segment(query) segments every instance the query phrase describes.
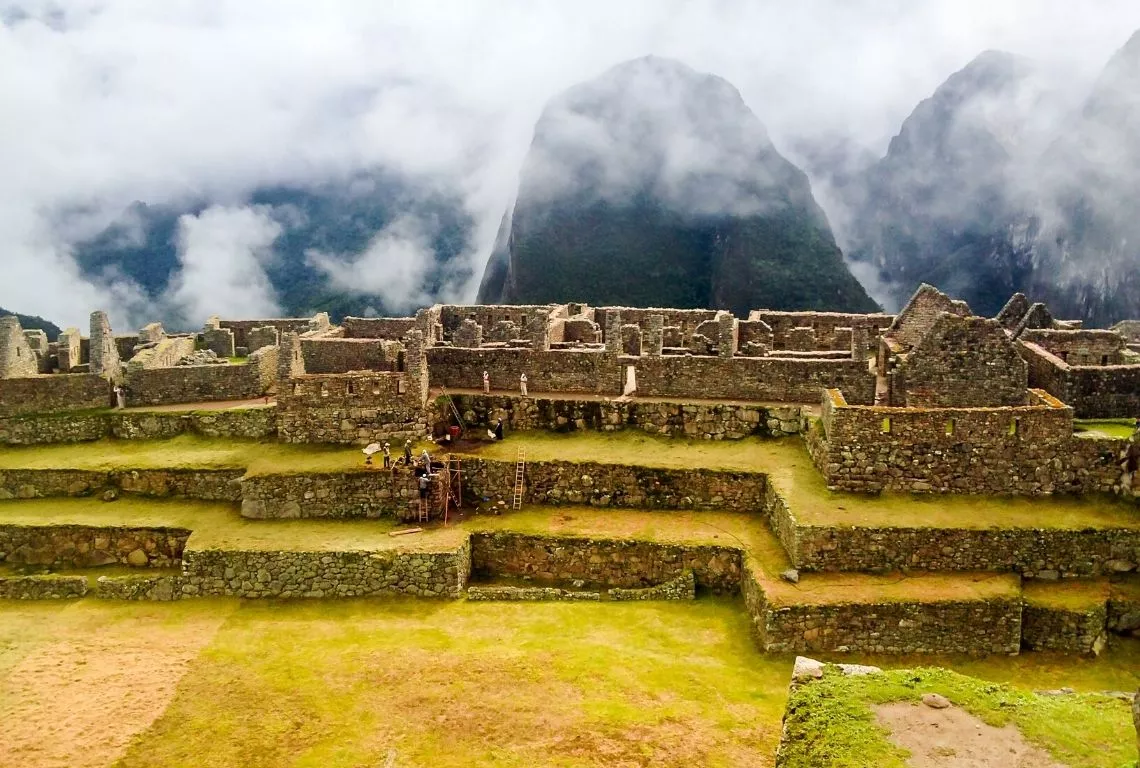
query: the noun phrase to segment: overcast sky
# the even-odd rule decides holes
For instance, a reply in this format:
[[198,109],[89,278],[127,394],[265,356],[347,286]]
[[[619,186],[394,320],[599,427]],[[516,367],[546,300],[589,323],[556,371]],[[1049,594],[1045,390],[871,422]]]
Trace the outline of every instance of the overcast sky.
[[[158,204],[205,196],[219,206],[182,226],[179,242],[185,266],[170,295],[198,315],[211,303],[225,313],[243,305],[268,311],[259,262],[270,257],[276,224],[243,202],[250,188],[268,183],[322,181],[381,164],[458,191],[482,228],[470,254],[478,278],[500,216],[511,199],[538,114],[550,96],[621,61],[651,53],[674,58],[732,81],[787,155],[798,140],[840,134],[880,154],[907,114],[944,79],[986,48],[1004,49],[1038,59],[1072,82],[1090,79],[1140,25],[1140,3],[1135,0],[800,0],[766,4],[748,0],[575,0],[409,0],[400,3],[375,0],[69,0],[58,2],[0,1],[0,306],[84,327],[88,311],[101,307],[124,319],[121,306],[141,299],[83,284],[69,255],[69,242],[102,227],[134,199]],[[75,210],[85,214],[65,232],[51,222]],[[383,261],[373,247],[351,270]],[[473,298],[474,284],[459,291]]]

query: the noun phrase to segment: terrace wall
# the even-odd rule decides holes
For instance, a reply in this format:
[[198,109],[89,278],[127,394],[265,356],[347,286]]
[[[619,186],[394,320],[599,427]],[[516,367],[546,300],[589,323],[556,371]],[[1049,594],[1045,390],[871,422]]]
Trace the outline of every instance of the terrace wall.
[[156,411],[152,412],[110,411],[88,414],[65,413],[0,419],[0,444],[25,445],[92,441],[112,437],[120,439],[165,439],[181,434],[192,434],[213,437],[263,439],[277,434],[277,411],[269,406],[211,411]]
[[36,526],[0,525],[0,562],[21,565],[45,566],[59,568],[82,568],[117,564],[138,567],[172,567],[178,564],[190,531],[177,528],[163,528],[63,525]]
[[422,597],[458,598],[465,587],[470,567],[470,544],[466,542],[451,552],[365,551],[251,551],[186,549],[183,559],[182,592],[184,596],[233,596],[249,598],[337,598],[400,594]]
[[0,379],[0,419],[23,415],[110,407],[112,403],[111,384],[97,374],[54,374],[22,378]]
[[850,651],[882,654],[919,653],[959,653],[971,655],[1017,654],[1021,644],[1021,598],[1007,600],[839,604],[780,606],[763,603],[763,613],[755,618],[761,647],[767,652],[796,653]]
[[250,518],[348,518],[403,517],[418,505],[418,481],[411,471],[402,468],[391,472],[382,470],[336,473],[313,473],[278,475],[250,475],[241,480],[242,516]]
[[1022,646],[1027,649],[1098,655],[1107,641],[1106,621],[1107,612],[1105,603],[1080,609],[1063,608],[1026,601],[1022,616]]
[[88,591],[87,579],[82,576],[68,576],[52,574],[8,577],[0,577],[0,599],[34,600],[45,599],[72,599],[84,597]]
[[849,405],[838,391],[831,390],[824,394],[821,421],[808,435],[808,445],[814,461],[831,489],[864,492],[887,491],[1032,495],[1058,493],[1111,492],[1121,481],[1120,453],[1125,445],[1122,440],[1092,440],[1072,436],[1072,411],[1042,391],[1030,390],[1030,405],[988,408],[897,408]]
[[0,469],[0,499],[23,499],[57,497],[81,497],[107,490],[113,490],[149,497],[177,497],[193,499],[235,502],[241,500],[241,490],[238,482],[245,470],[237,469],[220,470],[190,469],[128,469],[109,471],[66,469]]
[[[515,395],[456,395],[450,396],[466,427],[479,431],[493,428],[500,418],[508,430],[541,430],[562,432],[589,430],[610,432],[630,429],[660,435],[709,439],[737,439],[752,435],[776,437],[800,433],[803,421],[802,409],[797,405],[775,406],[745,404],[693,403],[636,400],[523,398]],[[452,416],[448,402],[444,400],[436,403],[436,420],[449,420]]]
[[686,570],[691,570],[700,586],[719,593],[733,594],[740,588],[741,570],[740,550],[729,547],[661,544],[655,542],[520,534],[512,532],[472,533],[472,575],[484,579],[524,577],[547,583],[581,581],[610,588],[639,589],[660,585],[675,579]]

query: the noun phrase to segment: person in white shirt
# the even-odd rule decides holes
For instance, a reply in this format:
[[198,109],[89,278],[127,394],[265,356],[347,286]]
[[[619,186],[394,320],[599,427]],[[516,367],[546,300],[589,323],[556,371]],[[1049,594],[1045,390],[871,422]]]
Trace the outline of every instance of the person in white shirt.
[[489,394],[490,390],[490,384],[489,375],[488,371],[484,370],[482,375],[483,389],[484,394]]
[[522,396],[525,397],[527,396],[527,376],[524,371],[520,377],[520,391]]

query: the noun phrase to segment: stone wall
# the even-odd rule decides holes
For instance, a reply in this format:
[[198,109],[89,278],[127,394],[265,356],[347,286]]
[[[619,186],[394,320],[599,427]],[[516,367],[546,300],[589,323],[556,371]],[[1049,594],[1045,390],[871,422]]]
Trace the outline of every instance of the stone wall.
[[416,321],[415,317],[397,318],[367,318],[345,317],[341,324],[344,330],[345,338],[389,339],[398,340],[415,327]]
[[174,367],[184,357],[193,353],[195,349],[195,342],[193,338],[188,336],[165,337],[150,347],[141,350],[131,358],[127,364],[128,370],[133,370]]
[[150,497],[178,497],[202,500],[229,501],[241,501],[241,489],[238,482],[245,470],[167,469],[128,469],[112,471],[65,469],[0,469],[0,499],[88,496],[109,489]]
[[675,579],[686,570],[691,570],[698,586],[720,593],[733,594],[740,588],[741,564],[739,549],[729,547],[664,544],[642,541],[520,534],[513,532],[472,533],[471,567],[472,575],[485,579],[524,577],[547,583],[581,581],[610,588],[635,589],[659,586]]
[[65,525],[35,526],[0,525],[0,561],[12,564],[72,568],[83,568],[116,564],[138,567],[173,567],[179,562],[190,530],[175,528],[151,528]]
[[301,342],[306,374],[346,373],[352,371],[396,371],[403,358],[403,345],[396,341],[380,339],[340,338],[303,338]]
[[920,286],[889,327],[885,335],[892,337],[905,347],[911,347],[919,343],[936,322],[943,312],[963,317],[971,315],[968,306],[963,302],[956,302],[932,286],[924,283]]
[[455,550],[446,552],[370,551],[230,551],[187,549],[184,554],[181,592],[186,596],[233,596],[247,598],[336,598],[399,594],[423,597],[458,598],[465,586],[470,562],[470,545],[465,543]]
[[[549,505],[582,504],[601,507],[620,507],[644,509],[696,509],[756,512],[763,508],[768,477],[762,473],[721,471],[705,469],[675,469],[617,465],[588,462],[528,461],[525,470],[524,503]],[[463,457],[464,493],[473,502],[483,498],[506,498],[513,491],[516,462]]]
[[926,602],[905,602],[779,606],[765,603],[763,612],[756,620],[761,647],[767,652],[792,653],[849,651],[881,654],[958,653],[972,655],[1017,654],[1021,644],[1021,606],[1019,597],[1007,600]]
[[36,600],[43,599],[69,599],[80,598],[88,593],[88,580],[82,576],[69,576],[53,574],[23,576],[0,577],[0,599]]
[[929,329],[907,354],[896,357],[891,386],[891,402],[913,407],[979,407],[1014,406],[1023,404],[1028,383],[1027,366],[1017,353],[1017,348],[998,321],[979,317],[962,317],[949,313],[941,313]]
[[1048,528],[969,528],[832,526],[793,523],[794,535],[788,553],[796,568],[807,571],[881,571],[905,569],[947,571],[1016,571],[1027,577],[1048,578],[1107,575],[1138,567],[1140,563],[1140,528],[1076,529]]
[[182,597],[181,587],[183,582],[180,574],[170,574],[152,575],[143,573],[138,575],[118,576],[101,576],[97,579],[94,589],[94,596],[101,599],[140,601],[168,601],[177,600]]
[[1084,439],[1072,436],[1072,410],[1040,390],[1030,390],[1030,405],[998,408],[897,408],[848,405],[841,393],[831,390],[824,394],[821,422],[808,433],[808,446],[816,465],[831,489],[864,492],[888,491],[1028,495],[1059,493],[1111,492],[1121,479],[1120,456],[1124,441]]
[[269,406],[225,410],[180,412],[168,411],[105,411],[97,413],[65,413],[0,419],[0,444],[23,445],[92,441],[112,437],[119,439],[164,439],[181,434],[196,434],[211,437],[263,439],[277,435],[277,411]]
[[554,602],[563,602],[600,601],[602,597],[602,592],[591,590],[573,590],[554,587],[527,587],[507,585],[472,585],[467,588],[466,598],[471,601]]
[[38,361],[16,317],[11,315],[0,316],[0,379],[31,377],[39,373]]
[[1106,603],[1084,608],[1067,608],[1026,601],[1022,616],[1022,646],[1027,649],[1098,655],[1107,641],[1106,622]]
[[196,402],[248,400],[260,397],[268,391],[276,377],[277,347],[265,347],[250,355],[248,363],[242,364],[187,366],[128,371],[126,381],[128,407],[139,407]]
[[875,378],[864,361],[778,358],[772,357],[750,358],[741,357],[725,358],[702,356],[665,356],[661,357],[619,358],[619,364],[635,366],[638,397],[687,398],[802,403],[817,403],[823,388],[841,388],[850,402],[871,404],[874,400]]
[[1071,365],[1089,365],[1093,366],[1120,365],[1126,346],[1126,339],[1115,331],[1096,329],[1062,330],[1043,329],[1026,330],[1019,338],[1019,341],[1032,343],[1044,349]]
[[219,320],[218,324],[220,328],[233,330],[235,347],[243,347],[250,348],[248,333],[255,328],[268,327],[274,327],[282,334],[289,332],[300,334],[308,332],[314,318],[281,318],[277,319],[231,320]]
[[[800,433],[802,425],[802,410],[798,405],[770,406],[750,404],[684,403],[663,401],[591,399],[580,400],[522,397],[515,395],[451,395],[452,400],[468,428],[480,431],[493,428],[500,418],[509,431],[540,430],[565,432],[578,430],[617,431],[631,429],[659,435],[709,439],[737,439],[751,435],[776,437]],[[435,403],[436,419],[447,420],[452,415],[446,399]]]
[[46,413],[111,407],[112,403],[111,385],[102,377],[92,374],[54,374],[22,378],[0,379],[0,418],[39,413]]
[[364,445],[373,442],[388,440],[420,439],[428,434],[427,414],[422,392],[411,373],[376,372],[347,374],[301,375],[282,383],[277,394],[279,436],[282,441],[294,443],[344,443]]
[[540,351],[518,348],[487,348],[473,349],[450,347],[432,347],[427,350],[430,386],[454,389],[482,389],[482,371],[488,371],[492,389],[518,391],[520,375],[525,372],[528,377],[528,387],[531,392],[564,392],[621,395],[624,372],[613,357],[602,350],[556,350]]
[[[417,479],[410,470],[402,468],[393,471],[381,470],[319,474],[250,475],[241,480],[242,516],[250,518],[309,518],[404,517],[408,510],[417,506],[419,497]],[[393,446],[393,456],[399,455],[400,446]]]
[[1081,366],[1069,364],[1037,344],[1026,342],[1021,345],[1023,357],[1028,361],[1030,385],[1044,390],[1072,407],[1077,418],[1100,418],[1137,417],[1140,413],[1140,365]]
[[[871,339],[877,339],[894,320],[894,316],[883,314],[859,314],[824,312],[795,312],[760,310],[753,310],[749,315],[748,321],[764,323],[771,330],[773,348],[777,350],[796,349],[793,339],[793,328],[811,328],[814,332],[812,350],[850,350],[852,329],[868,329]],[[742,344],[746,340],[742,335]]]

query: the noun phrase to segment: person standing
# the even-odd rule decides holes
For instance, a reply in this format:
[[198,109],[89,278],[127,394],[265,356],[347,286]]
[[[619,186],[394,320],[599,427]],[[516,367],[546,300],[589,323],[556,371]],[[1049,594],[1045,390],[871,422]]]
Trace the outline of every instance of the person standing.
[[116,406],[118,409],[122,409],[126,407],[126,397],[124,388],[120,385],[116,385],[113,390],[115,396]]
[[483,390],[484,394],[490,394],[490,385],[489,374],[487,370],[483,370],[482,376]]
[[526,397],[528,393],[527,392],[527,384],[528,380],[527,376],[524,371],[520,376],[520,388],[521,396]]
[[504,438],[504,433],[503,422],[501,418],[497,420],[496,425],[494,429],[494,436],[497,441],[502,441]]
[[412,444],[410,439],[405,441],[404,450],[404,459],[406,467],[411,467],[413,462],[412,461]]
[[382,447],[383,459],[383,466],[386,470],[391,468],[391,460],[390,447],[388,442],[385,442]]

